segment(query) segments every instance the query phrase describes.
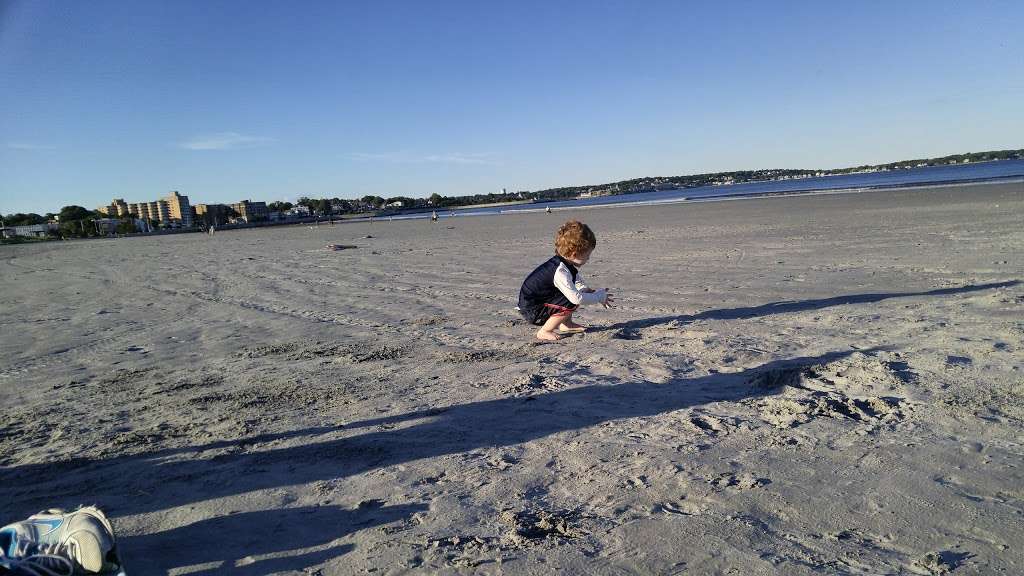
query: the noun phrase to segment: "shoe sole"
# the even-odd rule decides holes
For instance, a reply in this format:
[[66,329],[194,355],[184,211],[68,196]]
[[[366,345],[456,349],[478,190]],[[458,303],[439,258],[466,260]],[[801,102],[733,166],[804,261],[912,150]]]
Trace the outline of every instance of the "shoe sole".
[[100,551],[100,543],[93,534],[86,533],[73,536],[70,540],[77,546],[78,556],[77,560],[81,567],[85,570],[92,573],[98,573],[104,568],[104,558]]

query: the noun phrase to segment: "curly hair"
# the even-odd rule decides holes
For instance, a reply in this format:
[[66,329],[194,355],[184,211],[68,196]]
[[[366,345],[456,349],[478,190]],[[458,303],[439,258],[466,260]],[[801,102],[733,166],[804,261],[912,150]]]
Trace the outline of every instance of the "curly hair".
[[557,231],[555,239],[555,245],[556,253],[565,258],[569,258],[577,256],[594,249],[597,243],[596,238],[592,230],[586,225],[578,221],[570,220],[563,224]]

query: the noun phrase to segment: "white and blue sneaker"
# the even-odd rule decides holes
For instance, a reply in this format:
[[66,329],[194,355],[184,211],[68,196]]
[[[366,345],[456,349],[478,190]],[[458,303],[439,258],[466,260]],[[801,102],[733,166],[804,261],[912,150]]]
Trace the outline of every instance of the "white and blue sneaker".
[[0,534],[0,574],[16,576],[70,576],[74,574],[74,564],[63,550],[56,546],[40,546],[15,530],[6,526]]
[[112,528],[102,511],[95,507],[83,507],[70,513],[60,509],[53,509],[38,513],[23,521],[10,524],[0,529],[0,565],[42,576],[70,575],[80,573],[90,574],[113,573],[123,573]]

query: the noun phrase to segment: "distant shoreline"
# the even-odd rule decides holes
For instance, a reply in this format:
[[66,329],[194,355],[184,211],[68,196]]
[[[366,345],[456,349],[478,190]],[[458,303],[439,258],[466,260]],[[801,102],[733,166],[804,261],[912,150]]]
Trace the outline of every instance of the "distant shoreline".
[[[849,194],[867,192],[882,192],[890,190],[904,190],[938,188],[1010,184],[1018,182],[1024,184],[1024,176],[1007,177],[969,179],[958,181],[949,181],[840,188],[835,189],[819,188],[789,191],[740,193],[702,197],[686,197],[673,199],[646,201],[630,201],[601,204],[574,206],[563,206],[550,208],[551,212],[600,208],[619,208],[631,206],[646,206],[672,204],[751,199],[840,194]],[[499,212],[503,215],[521,213],[546,212],[549,207],[543,208],[511,210]],[[478,215],[489,215],[492,213],[484,213]]]
[[[444,208],[437,210],[439,218],[533,214],[540,212],[559,212],[605,208],[619,208],[761,199],[848,194],[905,190],[914,190],[997,185],[1020,183],[1024,193],[1024,175],[1020,176],[966,179],[962,180],[868,186],[829,189],[821,188],[771,192],[758,192],[727,194],[701,197],[683,197],[660,200],[628,200],[610,203],[552,207],[546,202],[539,202],[537,208],[524,208],[473,213],[472,209],[491,208],[502,206],[532,204],[529,200],[452,208]],[[317,227],[326,222],[327,226],[377,221],[382,222],[396,220],[425,220],[430,218],[431,210],[401,214],[377,216],[355,216],[314,219],[306,219],[299,221],[258,222],[242,225],[228,225],[217,228],[218,232],[224,232],[271,227],[304,226]],[[167,231],[151,234],[132,234],[118,237],[78,238],[63,241],[86,240],[108,240],[116,238],[128,238],[186,234],[202,231],[197,229]],[[56,241],[56,239],[19,242],[3,242],[2,245],[34,244],[40,242]],[[631,195],[621,195],[627,198]]]

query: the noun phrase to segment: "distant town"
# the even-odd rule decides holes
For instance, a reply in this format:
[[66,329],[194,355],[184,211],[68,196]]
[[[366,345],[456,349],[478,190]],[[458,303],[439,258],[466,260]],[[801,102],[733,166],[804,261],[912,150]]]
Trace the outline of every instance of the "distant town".
[[162,234],[331,220],[363,216],[385,216],[405,213],[491,204],[537,202],[753,182],[794,179],[856,173],[864,173],[1024,158],[1024,149],[961,154],[929,159],[907,160],[884,164],[825,170],[778,169],[727,172],[669,177],[647,177],[599,185],[555,188],[532,192],[528,191],[506,192],[449,197],[435,193],[426,198],[366,196],[356,199],[302,197],[294,203],[283,201],[270,202],[245,200],[230,204],[191,203],[188,197],[176,191],[156,200],[133,202],[117,199],[91,210],[77,205],[65,206],[55,213],[44,214],[22,213],[4,215],[0,221],[0,238],[5,242],[147,234]]

